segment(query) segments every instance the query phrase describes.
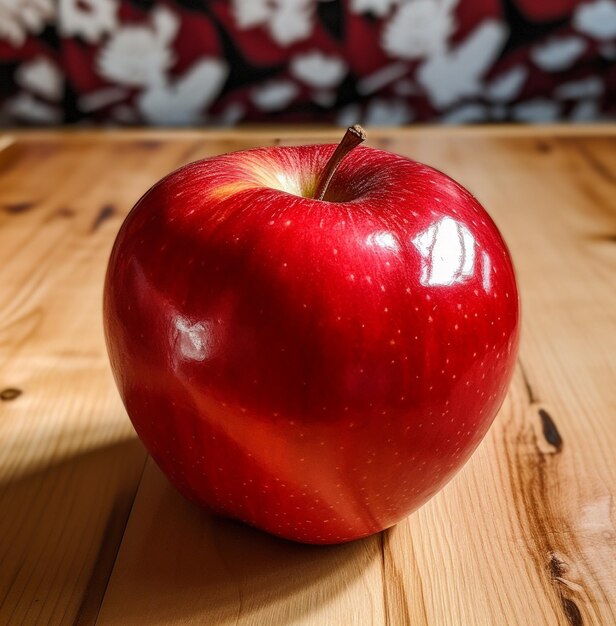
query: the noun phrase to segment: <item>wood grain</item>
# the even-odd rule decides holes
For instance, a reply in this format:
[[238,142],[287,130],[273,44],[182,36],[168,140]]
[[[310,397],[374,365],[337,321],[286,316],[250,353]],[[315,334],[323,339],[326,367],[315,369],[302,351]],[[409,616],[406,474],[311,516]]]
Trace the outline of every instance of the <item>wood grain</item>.
[[[97,142],[14,141],[0,143],[8,154],[0,163],[0,623],[94,623],[142,472],[145,454],[126,419],[110,376],[101,330],[101,285],[110,246],[123,217],[145,187],[179,163],[189,147],[184,142],[153,154],[139,145],[127,153],[118,145],[104,146]],[[145,157],[149,168],[140,167]]]
[[490,211],[511,248],[522,291],[523,332],[519,366],[510,393],[486,440],[460,474],[433,500],[397,527],[361,542],[326,549],[295,545],[204,513],[177,496],[135,438],[110,378],[101,331],[100,298],[106,259],[121,220],[144,189],[169,170],[203,156],[270,143],[286,144],[337,140],[339,130],[246,129],[242,131],[16,132],[0,138],[0,624],[230,624],[549,625],[570,626],[616,624],[616,461],[616,384],[616,127],[383,130],[371,132],[369,143],[431,163],[466,184]]

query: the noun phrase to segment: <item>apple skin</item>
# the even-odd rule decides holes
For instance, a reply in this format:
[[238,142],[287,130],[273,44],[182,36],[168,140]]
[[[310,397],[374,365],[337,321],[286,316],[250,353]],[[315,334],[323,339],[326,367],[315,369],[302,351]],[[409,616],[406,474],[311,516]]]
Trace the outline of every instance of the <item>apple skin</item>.
[[335,145],[267,148],[237,152],[189,164],[161,180],[142,197],[122,225],[111,255],[104,290],[104,324],[112,369],[129,416],[152,457],[181,494],[211,510],[288,539],[315,544],[339,543],[366,536],[395,524],[435,494],[464,464],[486,433],[505,397],[517,354],[520,321],[518,292],[509,253],[494,223],[472,195],[449,177],[423,164],[380,150],[360,146],[345,158],[334,177],[325,202],[309,198]]

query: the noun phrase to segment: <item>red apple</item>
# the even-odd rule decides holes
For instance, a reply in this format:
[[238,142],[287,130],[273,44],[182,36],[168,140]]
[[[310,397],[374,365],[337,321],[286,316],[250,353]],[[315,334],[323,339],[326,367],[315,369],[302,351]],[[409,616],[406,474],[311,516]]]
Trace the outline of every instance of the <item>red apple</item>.
[[518,292],[509,254],[498,229],[476,199],[452,179],[426,165],[383,151],[360,146],[345,157],[331,180],[324,200],[314,199],[335,145],[260,148],[219,156],[187,165],[161,180],[141,198],[122,226],[111,255],[105,284],[104,321],[112,369],[130,418],[151,455],[181,493],[212,510],[283,537],[307,543],[338,543],[369,535],[395,524],[431,497],[458,471],[485,435],[506,394],[516,357],[519,332]]

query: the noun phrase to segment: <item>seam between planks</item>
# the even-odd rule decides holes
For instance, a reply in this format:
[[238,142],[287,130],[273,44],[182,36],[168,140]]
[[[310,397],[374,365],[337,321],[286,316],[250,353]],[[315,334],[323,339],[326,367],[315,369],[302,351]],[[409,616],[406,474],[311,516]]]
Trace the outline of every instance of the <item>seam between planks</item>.
[[146,453],[137,484],[132,492],[130,506],[124,518],[122,530],[109,568],[104,577],[104,584],[100,590],[97,604],[91,609],[93,613],[91,617],[87,614],[88,605],[95,590],[93,588],[98,573],[97,569],[103,557],[111,531],[117,515],[117,508],[112,508],[108,518],[95,561],[74,622],[75,626],[83,626],[97,623],[101,608],[108,589],[109,584],[126,532],[127,527],[131,517],[137,496],[141,487],[146,467],[150,456]]

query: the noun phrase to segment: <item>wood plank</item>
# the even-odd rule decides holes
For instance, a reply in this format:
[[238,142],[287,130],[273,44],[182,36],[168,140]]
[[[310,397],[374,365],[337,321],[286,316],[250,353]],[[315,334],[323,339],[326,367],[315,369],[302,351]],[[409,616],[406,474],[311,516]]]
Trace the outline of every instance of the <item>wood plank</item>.
[[200,148],[197,142],[170,142],[153,150],[146,144],[120,145],[92,139],[77,143],[52,139],[25,142],[5,140],[8,157],[0,160],[0,399],[0,624],[70,623],[91,624],[95,620],[145,462],[145,454],[126,417],[110,374],[102,335],[101,312],[102,281],[111,244],[122,219],[143,190],[163,174],[182,163],[186,154]]

